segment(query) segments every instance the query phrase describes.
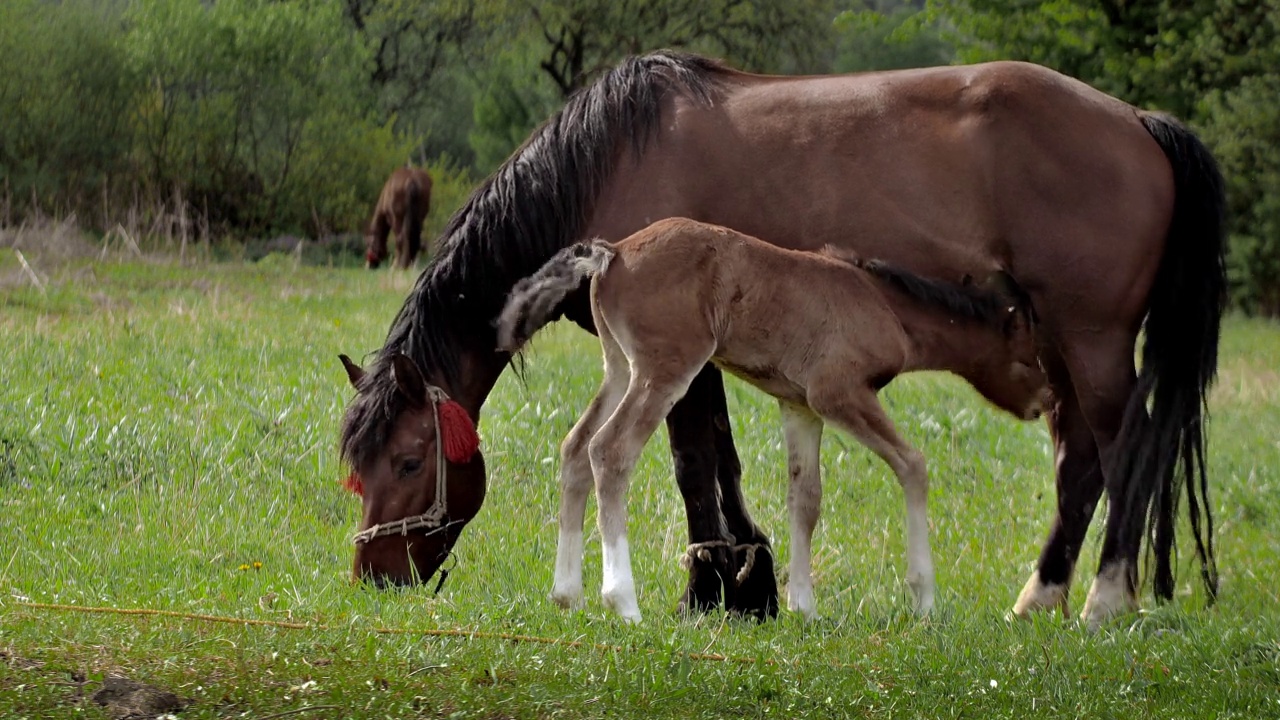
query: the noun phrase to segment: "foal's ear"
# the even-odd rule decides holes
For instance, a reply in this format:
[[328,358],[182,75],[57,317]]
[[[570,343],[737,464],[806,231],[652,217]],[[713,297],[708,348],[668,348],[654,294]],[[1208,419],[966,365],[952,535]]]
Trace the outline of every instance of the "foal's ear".
[[426,383],[417,365],[410,357],[403,353],[397,353],[393,358],[392,375],[400,392],[407,398],[414,407],[420,407],[426,404],[427,400]]
[[343,365],[351,385],[358,390],[360,387],[360,382],[365,375],[365,371],[344,354],[340,354],[339,358]]

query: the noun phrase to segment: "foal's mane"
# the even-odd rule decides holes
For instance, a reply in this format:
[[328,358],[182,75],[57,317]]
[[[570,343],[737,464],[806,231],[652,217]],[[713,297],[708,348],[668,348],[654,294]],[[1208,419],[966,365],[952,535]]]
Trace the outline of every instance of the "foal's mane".
[[960,284],[923,277],[899,267],[875,259],[867,260],[842,258],[874,277],[891,285],[908,296],[922,303],[936,307],[948,313],[1000,328],[1008,316],[1009,308],[1014,306],[1025,313],[1029,307],[1020,296],[1020,289],[1013,285],[1012,278],[1004,277],[1004,281],[1010,285],[1008,294],[968,283]]
[[514,283],[535,272],[560,249],[580,239],[599,195],[626,144],[638,156],[659,127],[662,99],[675,91],[701,104],[710,104],[727,69],[715,61],[691,54],[663,51],[624,60],[593,84],[573,94],[564,108],[539,127],[507,161],[478,187],[451,220],[439,239],[436,253],[418,279],[391,325],[383,347],[377,353],[343,419],[341,447],[342,458],[357,468],[385,446],[392,423],[404,409],[391,372],[392,357],[403,351],[428,375],[435,373],[448,385],[456,385],[459,373],[457,352],[459,344],[489,352],[497,345],[493,323]]

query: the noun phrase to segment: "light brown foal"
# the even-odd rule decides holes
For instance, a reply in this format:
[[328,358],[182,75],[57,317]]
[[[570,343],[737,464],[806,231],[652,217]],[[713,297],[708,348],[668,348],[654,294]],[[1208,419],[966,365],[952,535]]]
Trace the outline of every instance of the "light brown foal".
[[876,392],[899,374],[915,370],[948,370],[964,377],[1001,408],[1028,420],[1039,416],[1052,400],[1037,358],[1029,311],[1008,276],[996,271],[983,285],[934,281],[873,261],[865,262],[834,251],[816,253],[786,250],[723,227],[677,218],[660,221],[614,245],[598,240],[572,245],[514,288],[497,324],[500,349],[514,351],[554,317],[557,304],[589,275],[593,316],[604,354],[603,386],[562,444],[560,530],[552,599],[565,606],[578,604],[582,597],[582,534],[586,501],[594,478],[599,504],[598,522],[603,542],[603,602],[627,620],[640,621],[626,534],[626,494],[630,475],[644,445],[708,360],[778,399],[784,424],[790,479],[787,501],[792,531],[788,607],[810,618],[815,615],[811,570],[811,541],[821,501],[819,450],[824,420],[847,432],[889,463],[906,493],[908,580],[918,613],[928,613],[934,603],[934,579],[926,512],[927,476],[924,456],[900,437],[878,401]]

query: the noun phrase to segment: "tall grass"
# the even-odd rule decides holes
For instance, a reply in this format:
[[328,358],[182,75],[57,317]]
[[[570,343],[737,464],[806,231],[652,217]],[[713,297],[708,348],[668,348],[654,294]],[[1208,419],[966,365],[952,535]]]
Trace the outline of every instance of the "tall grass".
[[[413,278],[404,274],[311,266],[277,254],[257,263],[216,263],[112,252],[103,262],[42,260],[43,292],[26,278],[13,252],[0,250],[0,645],[0,717],[106,717],[88,698],[104,677],[115,672],[171,689],[192,702],[181,718],[258,717],[318,705],[307,717],[894,717],[1280,717],[1280,618],[1274,578],[1280,575],[1280,375],[1280,329],[1260,321],[1232,320],[1224,337],[1222,378],[1211,400],[1210,470],[1223,576],[1222,601],[1209,611],[1195,586],[1194,557],[1184,552],[1177,599],[1090,635],[1057,616],[1012,623],[1004,615],[1033,565],[1055,505],[1047,430],[996,414],[965,386],[940,374],[903,377],[883,393],[903,435],[927,453],[931,478],[930,513],[940,589],[938,612],[926,622],[913,617],[904,587],[903,501],[888,468],[850,440],[830,432],[823,446],[825,493],[814,553],[820,621],[807,623],[789,614],[762,626],[716,615],[682,619],[671,612],[683,584],[684,516],[664,437],[653,438],[631,488],[631,535],[644,624],[630,628],[605,613],[596,597],[600,574],[598,535],[587,534],[587,607],[566,613],[547,601],[555,543],[556,447],[600,381],[596,341],[571,327],[555,326],[534,342],[525,384],[505,375],[486,404],[481,429],[490,485],[485,507],[457,545],[457,566],[439,596],[429,587],[379,593],[348,581],[358,502],[338,487],[337,422],[350,393],[336,354],[360,355],[379,345]],[[776,406],[746,386],[730,380],[729,399],[752,513],[769,530],[785,567],[784,455]],[[305,630],[44,610],[25,602],[156,609],[325,626]],[[376,632],[379,628],[473,631],[539,636],[561,644]],[[1077,610],[1097,561],[1095,528],[1071,592]],[[738,661],[695,660],[688,653],[720,653]],[[570,646],[576,639],[610,647]]]

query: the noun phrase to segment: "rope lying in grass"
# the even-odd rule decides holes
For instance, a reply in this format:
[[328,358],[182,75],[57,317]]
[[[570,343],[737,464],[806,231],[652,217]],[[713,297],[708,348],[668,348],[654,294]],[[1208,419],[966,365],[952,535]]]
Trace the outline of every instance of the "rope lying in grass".
[[[218,623],[297,630],[331,630],[336,628],[327,625],[231,617],[144,608],[118,608],[23,602],[16,602],[15,605],[37,610],[132,616],[153,616]],[[494,640],[577,648],[589,648],[604,652],[634,652],[634,649],[613,645],[566,639],[484,631],[456,629],[373,628],[374,633],[386,635],[414,635]],[[772,659],[728,656],[717,653],[683,652],[678,654],[691,660],[726,662],[748,665],[761,664],[773,666],[777,663]],[[648,654],[656,654],[659,650],[649,649]]]

